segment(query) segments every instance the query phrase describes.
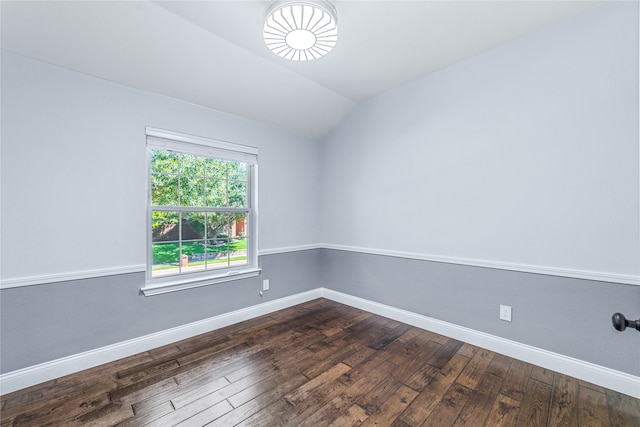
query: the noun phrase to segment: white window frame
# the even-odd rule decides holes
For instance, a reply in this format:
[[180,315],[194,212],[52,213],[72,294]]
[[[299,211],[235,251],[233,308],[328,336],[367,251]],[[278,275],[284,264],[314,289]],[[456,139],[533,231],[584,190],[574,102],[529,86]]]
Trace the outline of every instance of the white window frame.
[[[257,217],[258,185],[258,148],[174,132],[150,127],[146,127],[147,164],[146,173],[146,236],[147,256],[145,285],[141,289],[145,296],[177,291],[186,289],[257,276],[261,270],[258,263],[258,222]],[[152,239],[151,220],[152,214],[151,191],[151,152],[154,150],[173,151],[182,153],[216,158],[247,163],[247,178],[248,196],[247,200],[248,216],[248,229],[250,233],[247,243],[247,265],[224,269],[220,271],[212,270],[184,273],[162,277],[152,277]]]

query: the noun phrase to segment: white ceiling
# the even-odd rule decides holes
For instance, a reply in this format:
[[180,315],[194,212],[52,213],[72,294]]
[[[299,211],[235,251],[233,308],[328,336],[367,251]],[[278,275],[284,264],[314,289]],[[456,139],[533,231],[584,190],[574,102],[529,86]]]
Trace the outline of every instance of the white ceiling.
[[323,136],[359,101],[407,82],[594,6],[595,1],[334,1],[338,13],[339,39],[336,48],[326,57],[310,62],[289,62],[269,52],[261,39],[264,14],[272,1],[69,1],[3,1],[1,7],[1,44],[4,49],[126,85],[166,95],[215,109],[271,124],[312,137]]

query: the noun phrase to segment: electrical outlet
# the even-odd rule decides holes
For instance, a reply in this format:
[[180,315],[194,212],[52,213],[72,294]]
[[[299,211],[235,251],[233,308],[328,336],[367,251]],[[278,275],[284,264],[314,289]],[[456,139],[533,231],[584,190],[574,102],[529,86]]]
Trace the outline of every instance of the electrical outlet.
[[499,318],[502,320],[510,322],[512,321],[512,310],[511,306],[501,305],[500,306],[500,311]]
[[262,289],[265,290],[265,291],[270,289],[269,279],[264,279]]

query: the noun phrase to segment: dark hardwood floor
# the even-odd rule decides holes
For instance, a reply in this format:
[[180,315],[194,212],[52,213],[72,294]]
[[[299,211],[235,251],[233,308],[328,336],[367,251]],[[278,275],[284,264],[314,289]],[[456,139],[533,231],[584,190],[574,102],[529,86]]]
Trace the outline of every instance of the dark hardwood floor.
[[437,426],[640,426],[640,400],[449,338],[324,299],[320,299],[13,393],[1,397],[1,426],[205,426]]

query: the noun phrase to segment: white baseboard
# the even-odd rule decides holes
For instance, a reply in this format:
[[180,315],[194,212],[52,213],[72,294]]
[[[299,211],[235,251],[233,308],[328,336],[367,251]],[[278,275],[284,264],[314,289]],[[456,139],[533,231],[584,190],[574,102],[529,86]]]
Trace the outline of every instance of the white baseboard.
[[427,330],[521,360],[535,365],[571,376],[640,399],[640,377],[632,375],[570,357],[495,336],[411,312],[328,289],[322,288],[322,297]]
[[40,364],[0,375],[0,394],[5,394],[106,363],[169,344],[204,333],[270,313],[315,299],[320,298],[322,290],[318,288],[313,290],[256,305],[148,335]]
[[0,375],[0,394],[8,393],[129,356],[253,318],[322,297],[424,329],[428,330],[558,372],[629,395],[640,399],[640,377],[635,376],[580,360],[523,344],[400,309],[324,288],[318,288],[313,290],[253,306],[163,331],[85,352]]

